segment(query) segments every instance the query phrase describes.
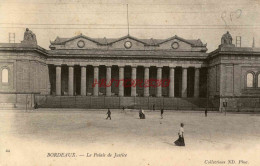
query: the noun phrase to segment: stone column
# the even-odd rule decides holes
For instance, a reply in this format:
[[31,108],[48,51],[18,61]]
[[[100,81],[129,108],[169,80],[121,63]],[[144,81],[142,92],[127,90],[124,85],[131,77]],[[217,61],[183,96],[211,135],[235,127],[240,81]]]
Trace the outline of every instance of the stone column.
[[157,67],[157,81],[159,81],[159,85],[157,85],[157,91],[156,95],[157,97],[161,97],[162,95],[162,87],[160,81],[161,83],[162,77],[162,67]]
[[119,66],[119,82],[120,80],[119,85],[119,95],[120,97],[124,96],[124,66]]
[[86,67],[85,66],[81,66],[81,94],[82,96],[86,96]]
[[172,67],[170,67],[169,80],[170,78],[169,91],[169,97],[174,97],[174,85],[175,87],[174,82],[174,76],[175,72],[174,74],[175,69]]
[[111,66],[107,66],[106,69],[106,96],[111,96]]
[[136,82],[135,84],[136,80],[136,68],[137,70],[136,66],[133,66],[132,68],[131,83],[131,96],[136,96]]
[[144,74],[144,95],[145,97],[149,97],[149,67],[145,67]]
[[68,92],[69,96],[73,96],[74,94],[74,66],[69,66],[69,70],[68,85]]
[[61,66],[56,66],[56,95],[59,96],[61,95]]
[[93,88],[93,94],[94,96],[98,96],[99,94],[99,83],[98,85],[99,81],[99,66],[94,66],[94,83],[96,83],[94,87]]
[[199,97],[199,76],[200,72],[199,74],[199,68],[195,68],[195,72],[194,87],[194,97],[197,98]]
[[187,68],[186,67],[184,68],[183,66],[182,71],[182,97],[185,98],[187,97]]
[[51,92],[51,84],[49,74],[49,65],[47,65],[46,70],[45,76],[46,78],[46,84],[47,82],[46,89],[46,94],[49,94],[50,96]]

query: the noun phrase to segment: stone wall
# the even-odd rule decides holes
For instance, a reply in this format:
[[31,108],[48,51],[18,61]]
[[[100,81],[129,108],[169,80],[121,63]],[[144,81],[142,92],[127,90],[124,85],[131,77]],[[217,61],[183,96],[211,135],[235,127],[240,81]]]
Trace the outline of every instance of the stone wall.
[[[227,106],[226,110],[232,111],[230,110],[236,111],[243,108],[248,109],[250,108],[255,109],[259,107],[256,103],[256,98],[258,98],[260,94],[260,87],[257,86],[258,80],[258,73],[260,73],[260,67],[259,58],[260,58],[258,54],[253,54],[248,51],[244,52],[246,48],[239,48],[233,47],[231,48],[221,48],[221,49],[230,50],[223,53],[219,49],[214,55],[214,57],[209,60],[209,66],[208,70],[209,74],[209,94],[210,98],[219,98],[219,111],[223,111],[223,102],[227,102]],[[248,72],[253,73],[254,77],[253,87],[247,87],[246,84],[247,79],[246,76]]]
[[[16,77],[15,79],[16,73],[14,72],[15,70],[15,61],[11,60],[0,60],[0,91],[3,92],[14,92],[16,90],[16,86],[15,81],[16,83]],[[7,83],[3,83],[2,80],[2,76],[3,78],[2,73],[3,75],[2,71],[5,69],[7,69],[8,73],[8,81]]]
[[48,94],[48,84],[47,80],[48,76],[48,70],[47,65],[38,61],[32,60],[17,60],[16,63],[17,67],[15,71],[16,71],[17,78],[16,79],[16,83],[17,87],[16,92],[31,92],[35,93]]
[[16,109],[33,109],[35,104],[35,94],[31,93],[12,93],[8,94],[0,94],[0,109],[9,109],[7,108]]
[[[27,100],[27,107],[29,108],[34,106],[34,94],[38,93],[39,94],[49,94],[49,88],[48,69],[46,63],[46,57],[40,53],[33,51],[26,51],[27,48],[23,48],[19,51],[0,51],[0,84],[1,84],[0,89],[1,94],[0,107],[25,108]],[[2,83],[2,69],[8,69],[8,83]]]

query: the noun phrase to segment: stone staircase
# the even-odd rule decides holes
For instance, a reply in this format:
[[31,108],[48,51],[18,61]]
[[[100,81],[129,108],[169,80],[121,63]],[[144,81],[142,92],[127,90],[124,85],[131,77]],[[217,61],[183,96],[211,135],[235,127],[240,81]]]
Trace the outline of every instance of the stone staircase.
[[[89,96],[36,96],[35,99],[39,107],[46,108],[76,108],[99,109],[103,109],[110,108],[119,109],[124,107],[127,108],[133,108],[137,109],[141,108],[146,109],[152,109],[155,104],[155,109],[159,109],[163,108],[167,110],[204,110],[207,106],[207,98],[168,98],[146,97],[111,97],[101,96],[97,97]],[[209,103],[210,107],[212,105]]]

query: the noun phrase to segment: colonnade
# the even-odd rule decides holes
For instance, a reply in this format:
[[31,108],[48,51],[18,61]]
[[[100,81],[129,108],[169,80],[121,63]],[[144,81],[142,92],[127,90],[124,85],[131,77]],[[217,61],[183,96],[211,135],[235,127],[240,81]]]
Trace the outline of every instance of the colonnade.
[[[74,66],[68,66],[68,95],[73,97],[74,93]],[[182,80],[181,97],[187,97],[187,72],[188,67],[182,67]],[[174,83],[175,67],[170,67],[169,72],[169,97],[175,97],[174,88]],[[80,66],[81,68],[81,81],[80,86],[81,84],[80,92],[82,96],[86,96],[86,66]],[[56,68],[56,95],[61,95],[61,66],[55,66]],[[194,97],[199,97],[199,76],[200,78],[199,68],[195,68],[194,81]],[[112,66],[106,66],[106,82],[108,85],[111,80],[111,71]],[[144,83],[149,81],[149,77],[150,67],[145,66],[144,69]],[[131,78],[132,80],[136,80],[137,76],[137,66],[131,66]],[[123,81],[119,81],[119,91],[118,96],[122,97],[123,95],[124,97],[124,83]],[[124,80],[124,72],[125,66],[118,66],[119,68],[119,80]],[[94,68],[94,80],[99,81],[99,66],[93,66]],[[162,67],[157,67],[157,80],[162,80]],[[156,97],[161,97],[162,95],[162,86],[157,86],[156,89]],[[93,96],[98,96],[99,94],[99,86],[97,85],[93,87]],[[149,91],[149,86],[144,86],[144,96],[146,97],[150,96]],[[136,90],[136,86],[131,86],[131,96],[137,96]],[[112,95],[111,90],[111,86],[106,86],[106,96],[110,96]]]

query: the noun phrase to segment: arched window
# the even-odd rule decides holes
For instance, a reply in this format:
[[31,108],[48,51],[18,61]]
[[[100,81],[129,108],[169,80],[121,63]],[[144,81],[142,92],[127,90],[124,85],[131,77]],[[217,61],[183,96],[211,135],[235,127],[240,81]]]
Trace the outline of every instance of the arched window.
[[253,73],[247,73],[246,78],[246,83],[247,87],[251,88],[252,86],[253,88],[254,82],[254,77]]
[[2,68],[2,83],[8,83],[8,75],[9,77],[8,73],[8,69],[4,68],[3,70]]

